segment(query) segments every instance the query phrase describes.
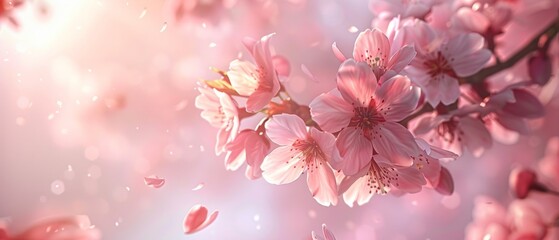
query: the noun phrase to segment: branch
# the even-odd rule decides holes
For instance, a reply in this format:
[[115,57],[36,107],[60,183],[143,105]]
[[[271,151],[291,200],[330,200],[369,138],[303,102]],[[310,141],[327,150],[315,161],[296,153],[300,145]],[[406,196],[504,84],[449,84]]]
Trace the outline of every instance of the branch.
[[485,68],[481,70],[475,74],[464,78],[468,84],[469,83],[474,84],[483,82],[487,78],[501,71],[511,67],[515,65],[519,61],[525,57],[530,53],[539,49],[539,42],[542,36],[547,35],[547,41],[551,41],[555,37],[559,31],[559,17],[557,17],[542,31],[535,36],[526,46],[515,53],[515,54],[505,61],[501,62]]

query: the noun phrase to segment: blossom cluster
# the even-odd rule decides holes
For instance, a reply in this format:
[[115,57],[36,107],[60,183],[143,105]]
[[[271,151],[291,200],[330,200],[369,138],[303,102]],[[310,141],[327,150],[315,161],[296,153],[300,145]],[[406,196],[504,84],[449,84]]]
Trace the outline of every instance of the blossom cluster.
[[[215,70],[223,77],[200,84],[196,105],[202,112],[202,117],[218,130],[215,150],[216,154],[225,153],[225,166],[227,170],[237,170],[246,162],[246,176],[250,179],[262,178],[273,184],[285,184],[293,182],[306,172],[309,191],[317,202],[326,206],[337,204],[340,195],[348,206],[367,204],[373,195],[416,193],[425,188],[432,188],[443,194],[452,194],[454,186],[451,172],[441,164],[451,162],[467,151],[475,156],[480,156],[492,145],[493,139],[511,142],[511,137],[531,131],[528,120],[544,116],[544,106],[533,93],[540,86],[545,85],[551,76],[551,59],[548,55],[549,46],[559,27],[557,20],[544,32],[534,36],[536,44],[528,45],[506,60],[501,60],[497,38],[503,34],[514,13],[514,3],[503,1],[428,1],[371,1],[371,9],[377,16],[371,29],[364,30],[357,36],[352,54],[348,57],[333,43],[333,55],[340,61],[333,90],[317,95],[308,105],[294,102],[283,83],[289,78],[289,61],[271,50],[272,33],[256,40],[248,38],[243,42],[254,61],[233,60],[226,71]],[[511,82],[494,74],[506,71],[522,58],[529,58],[528,69],[529,80]],[[241,129],[242,120],[259,118],[257,126]],[[454,13],[450,16],[432,11],[436,5]],[[499,83],[490,85],[490,79]]]

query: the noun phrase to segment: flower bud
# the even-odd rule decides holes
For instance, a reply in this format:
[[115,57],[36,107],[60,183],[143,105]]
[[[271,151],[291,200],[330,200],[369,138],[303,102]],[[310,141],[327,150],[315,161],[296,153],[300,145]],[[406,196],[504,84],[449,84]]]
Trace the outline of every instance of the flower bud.
[[552,71],[552,66],[550,57],[544,52],[539,52],[529,58],[528,63],[528,71],[532,82],[541,86],[545,85],[550,80]]
[[527,197],[532,187],[536,182],[537,178],[535,172],[529,169],[521,168],[515,168],[511,173],[509,177],[509,186],[513,194],[519,199],[523,199]]

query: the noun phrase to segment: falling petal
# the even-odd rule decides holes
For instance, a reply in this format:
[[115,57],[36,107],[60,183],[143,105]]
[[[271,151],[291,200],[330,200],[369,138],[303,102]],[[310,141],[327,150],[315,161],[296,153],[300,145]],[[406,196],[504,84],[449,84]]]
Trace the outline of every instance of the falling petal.
[[164,23],[160,31],[160,32],[164,32],[166,30],[167,26],[167,22],[164,22]]
[[165,183],[165,179],[164,178],[160,178],[156,176],[152,176],[148,177],[144,177],[144,181],[146,185],[154,188],[158,188],[162,187]]
[[204,183],[199,183],[197,186],[192,189],[192,191],[196,191],[202,189],[204,187]]
[[208,211],[206,207],[201,205],[202,204],[197,204],[190,209],[185,218],[183,228],[185,234],[190,234],[194,233],[203,229],[213,222],[217,217],[219,211],[215,211],[207,218]]
[[217,46],[217,44],[213,42],[211,42],[211,44],[210,42],[208,46],[211,48],[213,48]]
[[355,33],[359,31],[360,30],[356,27],[354,26],[350,26],[352,27],[348,28],[348,31],[351,33]]
[[307,74],[307,78],[308,76],[312,81],[317,82],[318,82],[315,77],[306,66],[307,65],[302,64],[301,67],[301,69],[306,76]]
[[144,8],[139,17],[139,19],[141,19],[146,15],[147,11],[147,10],[148,9]]

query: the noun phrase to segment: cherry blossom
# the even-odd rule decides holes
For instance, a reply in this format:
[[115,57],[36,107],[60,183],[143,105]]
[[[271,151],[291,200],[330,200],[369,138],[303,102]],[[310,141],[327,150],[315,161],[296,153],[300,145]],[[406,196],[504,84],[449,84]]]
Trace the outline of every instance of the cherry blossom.
[[258,41],[249,38],[245,39],[245,45],[255,60],[256,64],[250,62],[238,60],[231,61],[227,74],[234,89],[242,96],[248,96],[246,107],[247,111],[252,112],[258,111],[265,107],[278,92],[280,88],[279,80],[274,65],[270,51],[269,41],[274,34],[270,34],[263,37]]
[[484,39],[479,34],[471,33],[464,33],[449,37],[445,37],[441,35],[427,23],[420,21],[416,21],[412,24],[408,24],[399,31],[405,31],[405,42],[414,43],[417,55],[405,70],[409,75],[410,79],[419,85],[425,94],[426,99],[434,108],[440,103],[447,105],[454,103],[459,98],[459,79],[473,74],[477,72],[487,63],[491,56],[491,52],[484,48]]
[[272,141],[280,146],[272,151],[264,160],[261,167],[263,171],[263,178],[267,181],[273,184],[285,184],[295,181],[305,170],[307,173],[307,183],[311,193],[318,203],[327,206],[337,204],[337,188],[335,178],[330,163],[337,154],[334,137],[332,134],[320,131],[315,128],[306,128],[304,121],[295,115],[281,114],[273,117],[266,124],[266,131],[268,136]]
[[492,139],[490,134],[481,120],[464,114],[465,111],[458,111],[439,116],[435,113],[422,115],[410,122],[410,128],[413,129],[414,134],[424,139],[430,144],[450,151],[462,156],[464,149],[468,149],[474,156],[478,157],[482,155],[484,151],[492,146]]
[[[412,46],[406,45],[399,49],[393,49],[388,38],[384,33],[377,29],[367,29],[359,34],[355,42],[353,53],[353,58],[358,62],[365,62],[370,66],[377,80],[381,83],[397,74],[412,61],[416,54]],[[341,61],[345,61],[345,58],[341,52],[337,49],[336,45],[333,45],[334,51]]]
[[406,77],[397,75],[378,86],[376,78],[368,64],[349,59],[340,66],[337,76],[337,88],[314,99],[310,105],[312,118],[316,121],[323,130],[333,133],[339,132],[336,143],[341,155],[340,169],[347,175],[353,175],[368,164],[373,156],[373,150],[384,156],[396,164],[403,165],[412,165],[411,157],[419,151],[411,133],[397,122],[409,115],[416,108],[419,95],[417,88],[410,85],[410,81]]
[[197,96],[195,103],[196,107],[202,110],[201,116],[213,126],[219,128],[215,150],[216,154],[220,154],[226,151],[226,144],[234,140],[238,132],[239,124],[238,108],[236,102],[228,95],[219,91],[205,87],[199,87],[198,89],[201,95]]
[[386,158],[380,155],[374,155],[369,163],[358,173],[353,176],[347,176],[340,182],[339,192],[343,194],[343,199],[348,206],[353,207],[355,204],[362,205],[370,201],[374,194],[384,195],[390,192],[394,188],[407,193],[415,193],[421,191],[422,187],[427,183],[422,173],[415,167],[403,167],[397,166],[392,163]]
[[262,173],[260,167],[264,158],[270,149],[270,143],[262,134],[253,130],[242,130],[234,140],[226,145],[227,152],[225,160],[225,165],[227,170],[236,171],[245,161],[247,165],[246,175],[248,179],[259,179]]

